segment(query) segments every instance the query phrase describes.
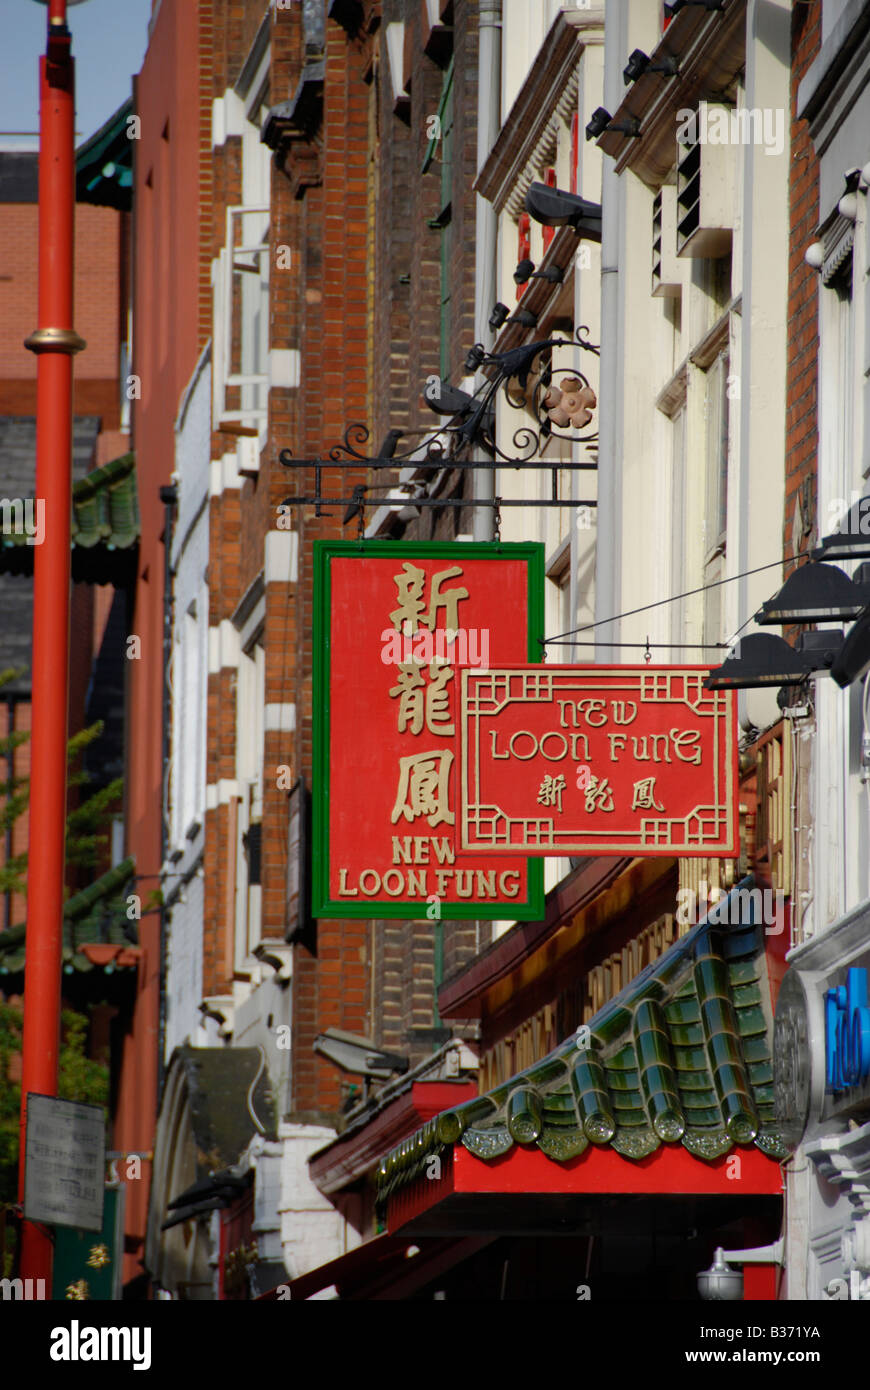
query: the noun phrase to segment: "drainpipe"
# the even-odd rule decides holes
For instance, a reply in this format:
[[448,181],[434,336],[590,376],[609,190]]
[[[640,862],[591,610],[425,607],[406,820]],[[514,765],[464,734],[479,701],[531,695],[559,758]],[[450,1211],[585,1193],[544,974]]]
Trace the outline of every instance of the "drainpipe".
[[[479,0],[479,43],[477,133],[477,167],[480,171],[500,130],[501,43],[502,0]],[[490,347],[492,340],[488,320],[497,296],[497,215],[492,205],[478,193],[476,206],[475,341]],[[475,541],[492,540],[494,535],[494,513],[491,507],[474,508],[473,535]],[[495,477],[493,469],[472,473],[472,485],[476,498],[485,499],[495,496]]]
[[[621,511],[622,482],[623,394],[620,366],[623,354],[624,332],[620,301],[623,291],[617,269],[623,243],[625,191],[621,177],[615,173],[613,160],[604,155],[602,177],[601,324],[598,502],[596,512],[595,619],[598,623],[619,612],[621,593],[622,522]],[[607,5],[605,18],[604,105],[615,111],[625,90],[621,71],[628,38],[628,6]],[[615,657],[609,642],[619,638],[619,630],[609,626],[596,630],[595,662],[609,661]]]
[[[172,549],[177,493],[175,484],[160,486],[159,495],[164,508],[163,665],[162,700],[162,790],[160,854],[161,866],[165,865],[169,841],[168,824],[170,785],[169,781],[170,755],[169,735],[171,712],[169,678],[172,649],[173,610],[172,577]],[[160,906],[160,975],[158,1043],[158,1103],[162,1094],[165,1071],[165,1047],[167,1012],[168,911],[165,905]]]

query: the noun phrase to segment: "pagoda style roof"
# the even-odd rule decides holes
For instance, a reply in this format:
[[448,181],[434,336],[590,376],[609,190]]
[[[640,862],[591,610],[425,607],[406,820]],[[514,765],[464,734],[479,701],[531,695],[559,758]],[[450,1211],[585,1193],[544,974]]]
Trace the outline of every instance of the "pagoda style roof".
[[133,114],[133,102],[131,97],[113,113],[99,130],[79,147],[76,153],[76,201],[115,208],[120,211],[129,211],[132,204],[133,169],[132,160],[133,143],[129,136],[128,118]]
[[753,1146],[775,1160],[788,1156],[774,1118],[772,1051],[773,1011],[758,890],[749,876],[663,955],[647,967],[580,1029],[544,1058],[487,1093],[441,1113],[380,1160],[377,1199],[381,1208],[394,1193],[426,1173],[430,1159],[460,1143],[477,1158],[494,1161],[518,1145],[538,1149],[555,1162],[574,1160],[592,1146],[608,1147],[628,1160],[643,1160],[664,1145],[681,1145],[696,1158],[714,1163],[736,1146]]
[[[138,934],[135,920],[128,919],[126,911],[128,894],[134,892],[135,858],[129,857],[103,874],[85,889],[69,898],[63,907],[63,935],[62,956],[64,973],[87,972],[96,968],[111,969],[135,966],[138,961]],[[0,932],[0,977],[21,972],[25,966],[26,924],[22,923]]]
[[[117,588],[131,581],[135,574],[136,552],[140,533],[135,454],[130,452],[80,477],[73,483],[71,532],[72,552],[71,570],[74,582],[112,583]],[[0,571],[17,575],[32,574],[34,545],[30,543],[25,529],[16,530],[0,533]],[[19,495],[24,499],[28,494],[23,491]]]

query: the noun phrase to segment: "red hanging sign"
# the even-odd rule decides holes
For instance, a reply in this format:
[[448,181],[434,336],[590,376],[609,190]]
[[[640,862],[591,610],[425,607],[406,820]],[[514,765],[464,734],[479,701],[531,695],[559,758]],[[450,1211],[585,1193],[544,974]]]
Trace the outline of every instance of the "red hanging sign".
[[460,792],[457,853],[581,855],[735,856],[738,852],[738,784],[736,700],[732,691],[704,691],[707,667],[543,666],[463,672],[459,729]]
[[535,544],[320,542],[315,543],[315,758],[313,787],[313,916],[538,919],[544,910],[542,863],[528,863],[521,851],[495,861],[486,851],[457,865],[454,844],[457,801],[456,737],[461,669],[486,669],[493,660],[529,661],[543,632],[543,548]]

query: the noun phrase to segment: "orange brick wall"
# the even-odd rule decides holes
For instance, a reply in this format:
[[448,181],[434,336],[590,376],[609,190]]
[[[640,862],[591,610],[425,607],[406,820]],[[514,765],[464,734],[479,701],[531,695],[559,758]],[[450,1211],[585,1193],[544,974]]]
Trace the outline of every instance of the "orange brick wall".
[[[123,215],[113,209],[79,204],[76,208],[75,239],[75,328],[89,345],[75,358],[75,375],[80,381],[105,379],[118,381],[118,346],[125,307],[121,302],[122,232]],[[36,381],[37,357],[22,346],[24,340],[37,326],[38,207],[33,204],[0,204],[0,245],[3,249],[3,268],[0,277],[0,321],[4,325],[0,345],[0,379]]]
[[795,509],[803,498],[813,522],[813,531],[799,539],[799,549],[804,553],[817,537],[816,500],[817,403],[818,383],[818,273],[807,265],[803,255],[814,237],[818,219],[818,160],[805,122],[795,120],[797,92],[801,80],[819,50],[821,37],[821,0],[814,0],[794,7],[792,14],[791,140],[787,393],[784,554],[792,555],[801,526],[795,527]]

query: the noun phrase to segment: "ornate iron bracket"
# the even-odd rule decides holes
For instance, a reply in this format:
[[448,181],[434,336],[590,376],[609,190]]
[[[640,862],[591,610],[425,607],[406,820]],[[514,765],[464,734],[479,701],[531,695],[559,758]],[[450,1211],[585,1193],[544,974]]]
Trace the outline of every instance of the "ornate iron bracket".
[[[588,341],[586,326],[579,327],[574,339],[552,338],[522,345],[502,353],[489,353],[477,343],[466,357],[466,369],[483,372],[483,381],[473,396],[431,378],[438,388],[423,397],[437,413],[451,413],[450,422],[432,429],[391,429],[375,457],[363,452],[371,431],[358,421],[346,427],[342,442],[329,450],[327,458],[295,459],[288,448],[281,451],[278,459],[285,468],[314,470],[314,493],[286,498],[281,506],[314,505],[316,517],[331,515],[323,506],[345,506],[344,524],[362,515],[367,502],[382,501],[413,507],[485,507],[499,512],[503,507],[595,507],[595,499],[566,499],[559,497],[558,472],[596,471],[598,461],[568,462],[540,459],[540,453],[551,435],[596,449],[598,433],[563,433],[564,422],[588,424],[598,401],[586,377],[574,368],[558,369],[553,362],[553,350],[562,347],[583,349],[599,356],[599,347]],[[492,471],[503,468],[549,470],[553,478],[550,498],[505,499],[433,496],[425,489],[431,476],[385,484],[355,484],[350,497],[323,493],[323,469],[330,466],[396,470],[404,465],[437,472]],[[505,453],[495,441],[495,401],[500,388],[513,409],[531,410],[538,426],[522,425],[513,434],[514,455]],[[470,459],[467,454],[477,446],[486,451],[490,457]],[[399,487],[410,490],[407,497],[392,496]],[[561,371],[564,390],[554,382],[554,375]],[[411,439],[411,447],[399,449],[399,442]],[[538,367],[535,360],[546,354]]]

